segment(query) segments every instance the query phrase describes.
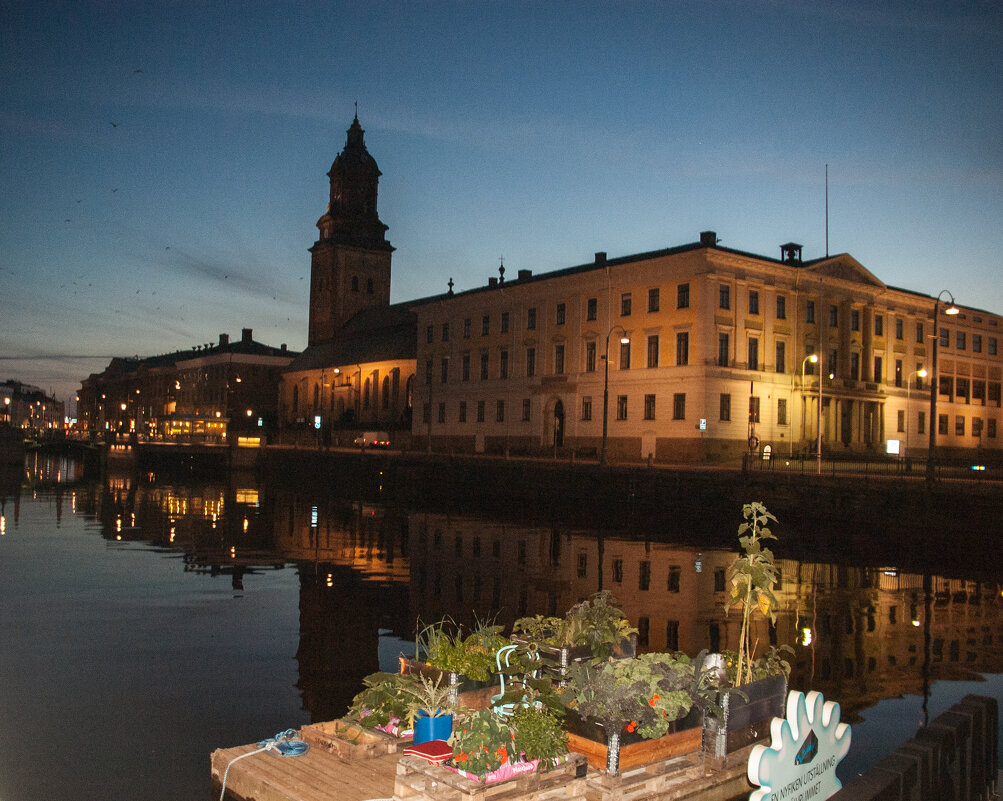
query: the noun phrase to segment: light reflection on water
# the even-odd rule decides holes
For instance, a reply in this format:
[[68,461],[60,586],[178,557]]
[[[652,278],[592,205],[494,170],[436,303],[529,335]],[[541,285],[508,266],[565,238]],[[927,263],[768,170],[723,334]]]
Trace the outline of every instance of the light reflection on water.
[[[99,487],[80,484],[72,468],[43,465],[29,476],[36,483],[15,498],[5,491],[0,548],[0,684],[0,799],[208,799],[208,756],[214,748],[256,741],[288,727],[338,717],[370,671],[388,669],[413,637],[415,622],[448,615],[467,625],[490,617],[507,624],[524,614],[555,614],[601,588],[613,589],[648,649],[717,650],[735,646],[739,617],[724,615],[725,570],[734,553],[595,531],[423,512],[253,484],[161,485],[115,476]],[[849,777],[911,735],[925,714],[933,718],[968,691],[999,696],[1003,663],[1000,586],[960,578],[905,574],[889,566],[846,566],[782,559],[781,614],[774,630],[760,627],[760,642],[797,643],[792,687],[819,690],[841,704],[843,720],[854,724],[853,746],[840,774]]]

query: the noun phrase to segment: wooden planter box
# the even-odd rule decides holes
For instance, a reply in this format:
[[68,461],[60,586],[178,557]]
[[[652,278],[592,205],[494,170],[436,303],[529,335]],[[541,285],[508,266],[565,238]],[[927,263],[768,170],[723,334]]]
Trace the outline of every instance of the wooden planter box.
[[[623,771],[678,756],[699,752],[703,741],[702,716],[699,710],[694,708],[686,717],[676,722],[677,729],[658,739],[648,740],[624,733],[621,737],[619,769]],[[568,733],[569,750],[584,755],[591,767],[601,771],[606,771],[608,750],[604,732],[601,727],[576,720],[570,712],[567,717],[573,730]]]
[[399,660],[401,675],[422,675],[437,681],[442,679],[450,686],[449,702],[475,711],[490,706],[492,696],[500,692],[500,682],[481,682],[472,680],[460,673],[440,669],[402,656]]
[[583,756],[570,753],[566,762],[545,772],[523,774],[504,781],[488,784],[464,777],[440,765],[431,765],[419,757],[402,757],[398,763],[394,792],[396,801],[491,801],[509,801],[514,798],[523,801],[560,801],[564,799],[584,799],[586,792],[585,778],[587,767]]
[[365,729],[353,721],[340,719],[327,722],[304,725],[301,729],[301,738],[311,746],[328,752],[347,760],[365,759],[400,752],[412,742],[410,738],[399,738],[377,729]]
[[726,693],[720,702],[725,714],[722,722],[708,716],[703,729],[703,753],[711,760],[724,761],[727,755],[769,735],[771,722],[774,717],[784,717],[787,691],[786,676],[780,675],[765,678],[739,688],[747,699],[735,692]]
[[[545,669],[556,678],[558,686],[562,687],[566,684],[568,666],[573,662],[578,662],[588,660],[594,656],[590,645],[566,646],[555,646],[537,642],[538,651],[543,655],[552,660],[555,664],[546,666]],[[621,641],[620,645],[613,648],[612,655],[616,658],[634,658],[636,654],[636,636]],[[512,642],[522,645],[528,645],[534,642],[525,638],[512,636]]]

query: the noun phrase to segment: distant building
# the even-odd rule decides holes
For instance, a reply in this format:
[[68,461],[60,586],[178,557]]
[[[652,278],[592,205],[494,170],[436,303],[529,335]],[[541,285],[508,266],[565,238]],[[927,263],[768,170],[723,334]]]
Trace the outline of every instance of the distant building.
[[64,429],[65,421],[65,405],[63,401],[58,401],[38,387],[24,384],[14,379],[10,379],[0,384],[0,421],[14,428],[23,429],[30,432],[40,432]]
[[253,341],[252,329],[244,328],[240,340],[232,342],[227,334],[220,334],[218,343],[148,358],[114,358],[102,373],[92,375],[83,382],[78,397],[78,427],[83,430],[158,439],[188,439],[224,441],[228,434],[274,428],[276,420],[279,375],[297,354],[282,346],[277,348]]

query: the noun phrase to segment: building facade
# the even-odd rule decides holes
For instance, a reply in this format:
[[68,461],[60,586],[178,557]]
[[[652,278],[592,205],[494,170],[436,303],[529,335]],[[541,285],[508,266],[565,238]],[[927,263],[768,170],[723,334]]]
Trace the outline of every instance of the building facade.
[[38,387],[25,384],[12,378],[0,384],[0,424],[32,434],[65,429],[65,404]]
[[605,444],[611,460],[722,461],[767,448],[776,455],[815,454],[820,441],[823,455],[898,453],[916,457],[925,455],[929,438],[933,335],[939,347],[937,413],[938,455],[1000,450],[1000,315],[967,308],[934,324],[935,299],[886,285],[847,253],[804,262],[799,244],[782,245],[779,259],[721,247],[714,232],[703,232],[697,242],[665,250],[612,259],[599,252],[592,263],[539,275],[521,269],[514,280],[492,277],[484,287],[426,299],[413,307],[417,317],[417,375],[413,435],[428,437],[435,448],[461,452],[596,453]]

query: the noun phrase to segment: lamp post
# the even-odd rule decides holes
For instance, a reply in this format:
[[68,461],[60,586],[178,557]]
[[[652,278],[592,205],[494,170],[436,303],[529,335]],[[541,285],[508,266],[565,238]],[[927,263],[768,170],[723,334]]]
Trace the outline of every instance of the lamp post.
[[608,467],[607,448],[608,422],[608,377],[609,371],[608,362],[610,337],[613,332],[618,329],[624,333],[620,340],[621,344],[628,344],[630,340],[626,333],[625,329],[619,325],[615,325],[608,331],[605,342],[604,369],[603,419],[602,420],[602,437],[600,455],[600,467]]
[[933,320],[933,333],[932,358],[930,376],[930,402],[929,443],[926,473],[927,481],[931,482],[935,480],[935,458],[936,438],[938,422],[936,408],[939,389],[939,381],[937,361],[939,338],[939,318],[941,297],[946,294],[949,299],[949,306],[942,312],[947,315],[957,315],[960,311],[955,305],[955,301],[951,292],[945,289],[938,294],[935,300]]
[[914,376],[921,378],[926,378],[928,374],[927,369],[923,368],[909,374],[907,378],[907,401],[905,419],[905,449],[904,456],[908,456],[909,436],[910,393],[911,385],[911,381]]
[[[810,362],[810,363],[814,364],[818,363],[818,356],[815,352],[807,356],[803,359],[801,367],[802,377],[802,382],[801,386],[803,394],[806,378],[806,364]],[[802,414],[802,430],[803,428],[802,439],[803,439],[806,432],[806,413],[807,409]],[[821,382],[821,371],[820,373],[819,379]]]

